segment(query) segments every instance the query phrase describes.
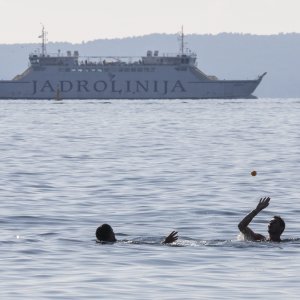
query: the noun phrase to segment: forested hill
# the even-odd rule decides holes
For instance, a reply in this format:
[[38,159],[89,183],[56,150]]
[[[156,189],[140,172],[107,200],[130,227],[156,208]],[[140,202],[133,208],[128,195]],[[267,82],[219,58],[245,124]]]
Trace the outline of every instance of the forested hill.
[[[198,67],[209,75],[215,75],[220,79],[252,79],[265,72],[268,73],[255,93],[258,97],[300,97],[300,78],[299,74],[300,64],[300,34],[296,33],[263,36],[256,35],[223,33],[216,35],[186,35],[186,46],[198,55]],[[65,42],[48,43],[47,48],[48,53],[56,53],[59,49],[63,52],[78,50],[81,56],[140,56],[145,55],[147,50],[158,50],[162,53],[176,53],[180,49],[177,35],[163,34],[152,34],[143,36],[118,39],[102,39],[76,44]],[[41,46],[37,44],[16,44],[10,45],[0,44],[0,79],[10,79],[24,71],[28,65],[28,54],[33,52]]]

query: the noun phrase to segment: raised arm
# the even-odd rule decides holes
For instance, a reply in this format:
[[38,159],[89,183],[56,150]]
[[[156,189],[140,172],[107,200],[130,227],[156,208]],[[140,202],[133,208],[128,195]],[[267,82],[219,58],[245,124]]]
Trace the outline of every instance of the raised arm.
[[270,201],[270,197],[263,197],[265,198],[261,198],[256,208],[252,211],[239,223],[238,227],[240,231],[244,234],[246,239],[253,240],[264,240],[265,238],[263,235],[253,232],[248,226],[252,220],[257,214],[268,206]]
[[167,244],[175,242],[178,238],[178,232],[176,231],[172,231],[165,239],[162,243]]

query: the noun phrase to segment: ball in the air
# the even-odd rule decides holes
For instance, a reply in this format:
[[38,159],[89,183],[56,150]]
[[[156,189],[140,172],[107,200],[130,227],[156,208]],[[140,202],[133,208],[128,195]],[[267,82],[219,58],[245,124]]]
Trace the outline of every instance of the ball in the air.
[[257,174],[257,173],[254,169],[251,173],[252,176],[256,176]]

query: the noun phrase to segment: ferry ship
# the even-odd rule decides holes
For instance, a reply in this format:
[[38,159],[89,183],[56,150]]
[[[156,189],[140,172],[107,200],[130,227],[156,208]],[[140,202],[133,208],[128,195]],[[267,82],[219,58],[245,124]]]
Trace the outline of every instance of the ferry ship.
[[11,80],[0,80],[0,99],[7,99],[210,99],[219,98],[223,99],[254,98],[253,93],[266,73],[253,80],[221,80],[214,76],[208,76],[197,67],[196,60],[196,54],[184,49],[184,36],[183,29],[180,35],[181,44],[179,53],[172,55],[160,55],[158,51],[148,50],[146,54],[138,59],[111,57],[80,57],[78,51],[67,51],[66,56],[59,52],[53,55],[48,54],[46,50],[46,33],[43,26],[41,37],[41,51],[29,55],[30,66],[21,74],[16,76]]

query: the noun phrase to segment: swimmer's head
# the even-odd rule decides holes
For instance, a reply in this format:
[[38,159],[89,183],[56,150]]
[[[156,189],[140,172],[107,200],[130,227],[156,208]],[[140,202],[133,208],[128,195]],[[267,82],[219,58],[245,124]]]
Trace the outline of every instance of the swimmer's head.
[[285,229],[285,223],[283,219],[279,216],[274,216],[272,220],[269,223],[268,227],[268,231],[270,235],[281,235]]
[[116,242],[116,240],[114,232],[111,226],[107,224],[102,224],[104,225],[99,226],[96,231],[96,237],[98,241],[107,242]]

